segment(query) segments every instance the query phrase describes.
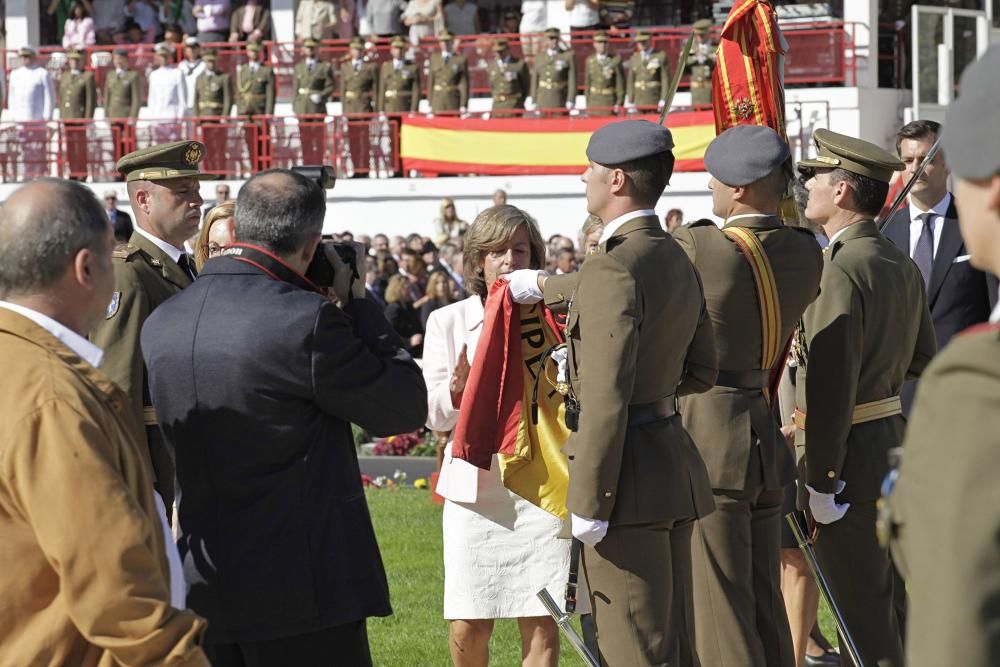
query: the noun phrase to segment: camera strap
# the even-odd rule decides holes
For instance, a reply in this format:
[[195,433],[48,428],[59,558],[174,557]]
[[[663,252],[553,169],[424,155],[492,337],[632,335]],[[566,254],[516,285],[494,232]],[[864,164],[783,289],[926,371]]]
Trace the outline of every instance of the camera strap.
[[322,290],[314,283],[269,251],[261,247],[243,243],[233,243],[225,248],[222,252],[223,256],[229,256],[236,260],[250,264],[261,270],[273,279],[289,283],[303,289],[323,294]]

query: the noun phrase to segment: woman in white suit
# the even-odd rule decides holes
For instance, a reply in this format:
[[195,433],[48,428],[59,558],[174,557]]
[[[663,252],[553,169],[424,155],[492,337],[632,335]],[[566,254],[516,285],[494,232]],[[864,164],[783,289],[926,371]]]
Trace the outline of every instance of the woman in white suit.
[[[495,618],[517,618],[521,635],[523,666],[557,666],[560,640],[555,623],[535,596],[544,586],[556,595],[564,591],[569,566],[570,540],[558,539],[562,521],[503,487],[495,454],[489,472],[452,457],[452,443],[448,442],[436,491],[446,499],[443,517],[445,581],[444,614],[450,621],[450,646],[453,663],[459,667],[486,667],[489,661],[488,646]],[[484,321],[484,302],[490,286],[498,277],[515,270],[544,267],[544,244],[534,219],[515,207],[503,204],[480,212],[465,236],[464,265],[466,287],[473,296],[432,312],[426,327],[423,367],[429,398],[428,428],[437,431],[452,431],[457,423],[462,394]]]

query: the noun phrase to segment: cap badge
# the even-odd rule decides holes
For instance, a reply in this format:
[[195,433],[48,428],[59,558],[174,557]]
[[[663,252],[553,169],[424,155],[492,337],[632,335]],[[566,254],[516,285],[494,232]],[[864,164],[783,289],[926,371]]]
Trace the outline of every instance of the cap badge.
[[192,144],[187,150],[185,154],[185,161],[190,165],[195,165],[202,159],[203,155],[202,149],[196,144]]

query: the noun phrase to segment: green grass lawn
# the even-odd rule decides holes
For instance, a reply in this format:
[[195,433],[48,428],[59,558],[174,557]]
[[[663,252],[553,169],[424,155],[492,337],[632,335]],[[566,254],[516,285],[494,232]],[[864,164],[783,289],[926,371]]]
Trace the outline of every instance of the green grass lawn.
[[[441,506],[431,503],[429,492],[408,488],[374,489],[367,494],[375,528],[388,576],[394,615],[384,619],[370,619],[369,632],[374,664],[379,667],[446,667],[451,664],[448,651],[448,632],[442,609],[443,577],[441,522]],[[516,667],[520,665],[520,643],[515,620],[497,621],[491,645],[491,667]],[[570,666],[583,664],[564,638],[560,663]],[[821,625],[827,637],[835,637],[832,620],[824,607],[821,611]],[[559,600],[562,591],[549,591]]]

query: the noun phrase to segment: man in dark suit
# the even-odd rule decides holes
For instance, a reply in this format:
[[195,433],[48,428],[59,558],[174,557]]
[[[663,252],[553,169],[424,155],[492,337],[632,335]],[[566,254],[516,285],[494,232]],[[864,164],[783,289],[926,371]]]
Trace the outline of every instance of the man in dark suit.
[[126,212],[119,209],[117,203],[117,193],[113,190],[108,190],[104,192],[105,211],[107,216],[112,225],[116,241],[122,243],[127,243],[133,232],[133,224],[131,216]]
[[366,503],[350,423],[381,436],[419,429],[427,417],[427,396],[421,372],[377,308],[365,298],[364,286],[330,247],[321,248],[335,268],[334,290],[342,309],[303,275],[320,241],[326,197],[316,183],[287,169],[257,174],[240,189],[235,214],[236,235],[241,241],[227,255],[208,261],[195,284],[154,311],[143,330],[142,343],[158,418],[166,440],[175,448],[181,496],[179,545],[185,567],[189,606],[210,620],[205,649],[215,667],[255,665],[371,665],[365,618],[391,614],[386,578]]
[[[953,195],[947,189],[948,171],[942,150],[929,164],[910,192],[910,204],[901,208],[889,221],[884,230],[884,234],[915,261],[923,277],[939,350],[955,334],[972,325],[986,321],[997,298],[997,278],[972,267],[958,224],[958,216]],[[920,120],[907,123],[896,135],[896,151],[906,166],[903,176],[904,182],[908,181],[937,138],[942,126],[935,121]],[[904,415],[909,415],[917,382],[907,382],[901,393]]]

